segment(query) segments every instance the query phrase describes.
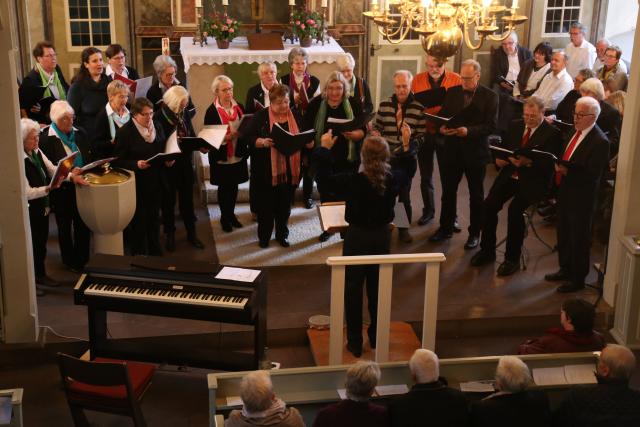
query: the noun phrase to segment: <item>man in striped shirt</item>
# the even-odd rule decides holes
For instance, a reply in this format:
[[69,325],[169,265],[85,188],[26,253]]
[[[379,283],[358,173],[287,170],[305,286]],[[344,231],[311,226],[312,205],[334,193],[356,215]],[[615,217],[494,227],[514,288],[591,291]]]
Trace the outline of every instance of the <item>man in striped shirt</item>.
[[[391,167],[403,171],[408,177],[407,184],[400,190],[399,199],[404,205],[409,223],[411,223],[411,215],[412,211],[410,197],[411,181],[416,172],[417,166],[416,156],[418,148],[418,144],[422,142],[426,129],[426,121],[422,112],[424,108],[419,102],[415,101],[411,89],[413,74],[407,70],[398,70],[393,74],[394,94],[388,99],[380,103],[375,120],[375,128],[378,133],[387,140],[391,151]],[[410,128],[411,136],[409,147],[403,147],[402,140],[402,130],[404,126]],[[399,236],[401,241],[408,244],[413,240],[407,228],[399,228]]]

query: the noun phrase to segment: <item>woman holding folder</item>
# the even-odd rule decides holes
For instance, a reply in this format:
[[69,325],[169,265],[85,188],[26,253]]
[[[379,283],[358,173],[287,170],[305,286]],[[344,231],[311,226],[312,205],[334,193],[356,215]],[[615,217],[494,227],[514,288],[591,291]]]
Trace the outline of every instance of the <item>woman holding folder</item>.
[[[276,240],[284,247],[290,247],[288,239],[289,231],[288,227],[293,191],[299,184],[301,173],[301,147],[286,147],[285,145],[294,143],[274,135],[274,127],[278,126],[293,135],[299,134],[299,119],[292,112],[289,105],[289,86],[275,84],[269,92],[270,106],[256,113],[246,137],[249,142],[251,160],[251,174],[255,188],[254,195],[258,198],[254,202],[257,211],[259,247],[266,248],[269,244],[275,223]],[[307,144],[307,148],[313,148],[313,140],[311,136]]]
[[116,135],[114,155],[118,158],[113,162],[117,166],[134,171],[136,182],[136,210],[131,225],[131,247],[133,255],[149,255],[162,256],[162,251],[159,240],[159,214],[161,199],[161,181],[162,167],[172,167],[175,160],[167,161],[148,161],[157,154],[164,152],[166,140],[162,127],[153,125],[153,105],[147,98],[136,98],[131,107],[132,119],[117,131]]
[[93,136],[92,145],[96,153],[96,158],[107,158],[113,156],[116,131],[127,123],[130,119],[130,113],[126,105],[127,104],[130,91],[128,86],[120,80],[113,80],[107,87],[108,102],[101,111],[97,114],[96,121],[95,131]]
[[247,147],[239,139],[237,127],[244,113],[244,107],[235,101],[233,94],[233,81],[225,75],[219,75],[212,82],[211,89],[214,95],[214,100],[211,106],[207,109],[204,120],[204,125],[218,125],[225,124],[229,125],[224,141],[218,150],[209,151],[210,175],[211,183],[218,186],[218,201],[221,213],[220,223],[224,232],[232,232],[234,227],[241,229],[242,225],[234,213],[239,184],[249,180],[247,164]]

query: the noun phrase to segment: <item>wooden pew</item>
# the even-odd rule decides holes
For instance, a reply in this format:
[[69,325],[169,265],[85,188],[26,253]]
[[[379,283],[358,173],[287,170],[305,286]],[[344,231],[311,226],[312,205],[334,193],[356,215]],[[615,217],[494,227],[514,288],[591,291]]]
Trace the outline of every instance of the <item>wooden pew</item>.
[[[296,407],[301,413],[307,425],[311,425],[318,410],[327,405],[339,400],[337,389],[344,388],[346,372],[350,365],[335,365],[331,366],[280,369],[271,371],[271,377],[276,395],[285,401],[287,405]],[[446,378],[451,388],[458,388],[461,382],[493,379],[500,356],[440,359],[440,375]],[[227,415],[233,409],[240,409],[240,406],[229,405],[226,397],[239,397],[241,379],[247,372],[208,374],[210,427],[216,427],[215,417],[221,414]],[[554,367],[577,364],[593,364],[595,372],[598,352],[585,352],[583,353],[569,353],[520,356],[530,369]],[[389,362],[380,364],[382,373],[379,385],[390,385],[405,384],[410,388],[413,383],[407,362]],[[569,388],[566,386],[534,387],[546,390],[553,408],[557,404],[563,393]]]
[[7,397],[11,398],[11,412],[12,410],[11,421],[7,424],[1,424],[2,426],[17,427],[23,427],[22,410],[22,406],[23,388],[17,388],[15,389],[10,389],[0,390],[0,397]]

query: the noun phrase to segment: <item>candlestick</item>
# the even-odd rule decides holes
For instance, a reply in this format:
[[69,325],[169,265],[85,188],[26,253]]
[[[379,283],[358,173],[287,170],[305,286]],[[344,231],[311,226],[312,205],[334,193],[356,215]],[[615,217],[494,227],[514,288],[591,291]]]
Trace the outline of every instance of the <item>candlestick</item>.
[[294,6],[296,5],[295,0],[289,0],[289,3],[288,1],[289,6]]
[[202,0],[196,0],[195,5],[195,7],[202,7]]
[[322,7],[326,8],[327,6],[327,0],[322,0],[321,7]]
[[222,5],[224,6],[228,6],[228,0],[222,0]]

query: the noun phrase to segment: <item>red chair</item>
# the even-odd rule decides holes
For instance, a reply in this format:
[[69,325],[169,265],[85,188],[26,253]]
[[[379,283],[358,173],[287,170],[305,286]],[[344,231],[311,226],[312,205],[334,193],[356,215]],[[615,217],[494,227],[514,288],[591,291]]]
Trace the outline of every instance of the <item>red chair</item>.
[[67,398],[74,421],[76,427],[90,426],[83,409],[87,409],[132,417],[135,426],[146,426],[139,404],[150,384],[156,367],[150,364],[102,358],[97,358],[92,361],[86,361],[58,352],[58,362]]

